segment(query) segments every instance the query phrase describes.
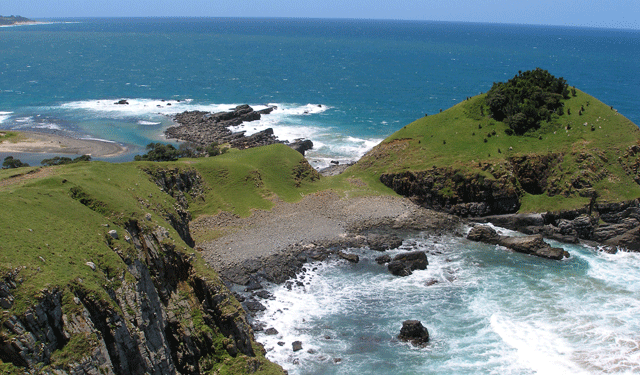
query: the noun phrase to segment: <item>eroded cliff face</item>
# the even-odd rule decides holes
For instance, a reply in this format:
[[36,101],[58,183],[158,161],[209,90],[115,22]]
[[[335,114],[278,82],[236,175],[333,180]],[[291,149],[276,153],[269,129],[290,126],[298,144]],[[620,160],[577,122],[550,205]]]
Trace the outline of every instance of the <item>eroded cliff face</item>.
[[409,197],[417,203],[426,207],[464,217],[473,216],[484,216],[494,214],[503,214],[517,212],[520,206],[520,198],[522,190],[513,171],[501,165],[497,166],[485,165],[485,171],[479,172],[471,172],[446,168],[434,168],[430,170],[417,172],[409,171],[396,174],[383,174],[380,178],[381,182],[391,188],[399,194]]
[[[261,346],[255,343],[244,310],[215,273],[202,263],[191,249],[180,247],[167,229],[152,221],[150,215],[143,220],[131,219],[124,223],[125,233],[115,233],[105,239],[112,251],[117,254],[123,264],[121,269],[110,269],[87,261],[87,266],[104,276],[102,289],[94,290],[86,286],[86,281],[78,278],[65,285],[41,290],[36,300],[30,301],[24,309],[17,308],[15,296],[23,280],[24,269],[19,267],[4,275],[0,281],[0,305],[12,314],[3,318],[3,328],[0,332],[0,361],[0,370],[13,373],[77,374],[203,374],[225,366],[240,366],[246,374],[267,369],[277,374],[281,369],[264,358]],[[199,176],[194,172],[165,171],[152,174],[164,190],[189,194],[202,188]],[[189,240],[186,200],[178,199],[175,212],[167,213],[181,219],[168,220],[185,241]]]
[[[613,176],[606,166],[607,156],[599,149],[577,151],[567,154],[535,154],[511,157],[500,163],[480,163],[465,169],[439,168],[423,171],[410,171],[381,175],[380,180],[399,194],[406,196],[426,207],[464,217],[485,217],[498,225],[531,234],[541,234],[565,242],[575,242],[579,240],[591,240],[607,245],[640,251],[640,202],[636,200],[614,203],[601,201],[594,186],[600,181]],[[584,206],[578,209],[547,212],[532,221],[521,217],[498,217],[507,214],[515,214],[521,206],[521,200],[525,193],[539,195],[589,198]],[[640,146],[630,146],[618,161],[628,175],[639,181]],[[570,163],[562,164],[568,158]]]

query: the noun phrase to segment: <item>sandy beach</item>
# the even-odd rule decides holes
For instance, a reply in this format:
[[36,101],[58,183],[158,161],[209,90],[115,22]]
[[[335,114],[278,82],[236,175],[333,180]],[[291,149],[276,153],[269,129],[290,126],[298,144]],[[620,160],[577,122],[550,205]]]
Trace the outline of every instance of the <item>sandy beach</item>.
[[[46,153],[53,154],[58,153],[72,155],[89,155],[93,157],[113,157],[121,155],[127,152],[129,148],[117,143],[98,140],[77,139],[58,135],[32,132],[19,132],[19,138],[0,142],[0,153]],[[0,133],[4,132],[0,129]]]

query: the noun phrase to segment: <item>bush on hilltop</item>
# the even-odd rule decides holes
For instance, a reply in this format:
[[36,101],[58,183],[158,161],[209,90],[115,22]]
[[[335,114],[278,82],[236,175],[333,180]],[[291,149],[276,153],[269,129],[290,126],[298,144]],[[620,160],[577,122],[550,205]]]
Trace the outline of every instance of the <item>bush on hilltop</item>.
[[516,134],[523,134],[530,130],[540,128],[540,121],[550,121],[552,113],[562,114],[562,99],[569,99],[569,91],[567,83],[562,77],[556,78],[546,70],[537,68],[531,71],[521,72],[509,81],[502,83],[494,83],[492,87],[487,93],[486,102],[494,119],[505,122]]

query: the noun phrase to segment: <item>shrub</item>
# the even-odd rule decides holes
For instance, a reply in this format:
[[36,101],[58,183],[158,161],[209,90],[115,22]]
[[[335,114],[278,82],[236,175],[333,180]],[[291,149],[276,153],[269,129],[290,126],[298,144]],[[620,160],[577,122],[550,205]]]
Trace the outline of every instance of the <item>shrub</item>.
[[91,161],[91,155],[83,155],[73,159],[66,157],[61,157],[57,156],[53,158],[48,159],[44,159],[40,162],[44,166],[51,166],[69,164],[81,162],[86,162]]
[[521,72],[512,79],[504,83],[494,83],[492,87],[487,94],[485,101],[491,111],[492,117],[498,121],[505,121],[515,133],[522,134],[531,129],[538,129],[542,120],[550,120],[551,114],[563,106],[562,100],[569,97],[568,87],[564,78],[556,78],[545,70],[538,68],[532,71]]
[[146,148],[149,152],[143,155],[136,155],[134,158],[135,161],[173,161],[177,160],[179,156],[179,152],[174,146],[169,144],[155,143],[149,143]]
[[224,147],[215,142],[211,143],[206,149],[207,152],[209,156],[215,156],[223,154],[228,150]]
[[2,165],[2,169],[9,169],[23,167],[27,167],[30,165],[29,164],[21,162],[19,159],[15,159],[11,156],[7,156],[4,160]]

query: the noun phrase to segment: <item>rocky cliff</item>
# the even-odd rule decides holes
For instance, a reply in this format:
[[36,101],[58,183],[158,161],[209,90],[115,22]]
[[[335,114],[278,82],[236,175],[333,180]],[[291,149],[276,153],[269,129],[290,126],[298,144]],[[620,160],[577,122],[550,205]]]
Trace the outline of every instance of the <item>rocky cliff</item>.
[[[4,373],[91,374],[199,374],[220,371],[234,373],[282,373],[281,368],[265,359],[262,347],[254,342],[252,330],[240,305],[214,272],[184,243],[193,243],[188,228],[188,199],[197,199],[204,188],[196,171],[173,169],[146,170],[153,181],[167,194],[177,197],[173,210],[159,210],[176,232],[163,227],[150,213],[143,217],[122,218],[117,227],[108,231],[103,238],[104,244],[117,256],[118,262],[108,263],[96,252],[94,261],[86,262],[87,276],[74,278],[65,285],[53,285],[41,289],[33,300],[24,301],[22,287],[32,275],[30,266],[19,266],[5,272],[0,280],[0,304],[4,312],[0,334],[0,370]],[[69,194],[94,211],[101,207],[86,194]],[[140,205],[152,208],[152,204],[141,201]],[[98,279],[98,288],[92,281]],[[178,233],[179,239],[170,233]]]

